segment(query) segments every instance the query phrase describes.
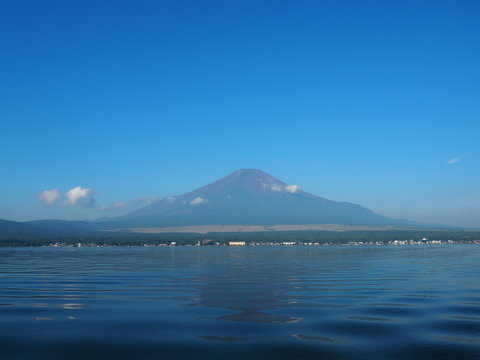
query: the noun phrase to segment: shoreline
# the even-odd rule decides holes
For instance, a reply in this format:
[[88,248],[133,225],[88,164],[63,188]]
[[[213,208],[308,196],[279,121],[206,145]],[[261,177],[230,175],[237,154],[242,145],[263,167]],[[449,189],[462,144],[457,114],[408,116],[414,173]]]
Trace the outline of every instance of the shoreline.
[[264,247],[269,246],[278,247],[305,246],[303,247],[318,246],[417,246],[454,245],[480,245],[480,240],[466,241],[458,241],[446,240],[448,241],[436,240],[419,241],[411,240],[393,240],[395,241],[379,242],[361,242],[363,241],[342,243],[338,242],[328,242],[324,243],[316,242],[288,242],[290,243],[280,242],[275,243],[273,242],[246,242],[243,244],[215,243],[211,244],[153,244],[147,243],[131,245],[102,244],[86,243],[66,244],[68,243],[51,243],[46,245],[32,246],[3,246],[6,247],[38,247],[73,248],[88,247],[92,248],[97,247],[161,247],[163,248],[184,247]]

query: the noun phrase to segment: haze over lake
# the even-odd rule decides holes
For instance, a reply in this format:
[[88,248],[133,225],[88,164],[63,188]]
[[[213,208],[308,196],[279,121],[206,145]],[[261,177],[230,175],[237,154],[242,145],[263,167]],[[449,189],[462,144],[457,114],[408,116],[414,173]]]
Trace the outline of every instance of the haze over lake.
[[418,246],[244,247],[115,248],[0,248],[0,356],[3,360],[24,359],[219,359],[312,359],[474,359],[480,356],[480,247],[475,245]]

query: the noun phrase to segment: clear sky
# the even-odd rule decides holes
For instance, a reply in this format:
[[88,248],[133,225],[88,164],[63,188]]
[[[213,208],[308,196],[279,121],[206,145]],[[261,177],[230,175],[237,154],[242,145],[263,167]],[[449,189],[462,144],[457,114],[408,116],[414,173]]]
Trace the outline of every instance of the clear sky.
[[416,220],[480,227],[480,0],[327,1],[180,1],[33,1],[2,1],[0,8],[0,219],[26,220],[50,218],[89,219],[124,213],[155,198],[185,193],[241,168],[259,168],[288,183],[299,185],[302,189],[330,199],[357,203],[385,215]]

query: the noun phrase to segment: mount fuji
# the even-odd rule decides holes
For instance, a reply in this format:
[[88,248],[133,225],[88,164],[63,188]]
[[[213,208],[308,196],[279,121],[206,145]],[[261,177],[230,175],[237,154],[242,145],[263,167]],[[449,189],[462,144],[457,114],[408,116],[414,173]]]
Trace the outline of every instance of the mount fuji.
[[352,203],[332,201],[301,190],[299,186],[285,183],[259,169],[240,169],[217,181],[183,195],[175,196],[170,196],[125,215],[101,221],[110,226],[129,227],[160,227],[206,225],[274,225],[283,224],[288,225],[311,224],[333,224],[363,226],[398,226],[412,224],[406,221],[391,219],[377,214],[366,208]]

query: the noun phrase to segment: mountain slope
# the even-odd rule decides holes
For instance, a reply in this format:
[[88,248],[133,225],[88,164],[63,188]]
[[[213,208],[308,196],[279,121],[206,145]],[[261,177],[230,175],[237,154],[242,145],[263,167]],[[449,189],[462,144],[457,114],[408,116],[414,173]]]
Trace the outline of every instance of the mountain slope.
[[332,224],[382,226],[392,226],[399,225],[398,221],[381,216],[361,206],[345,202],[337,202],[325,199],[300,190],[297,185],[289,185],[260,170],[250,169],[242,169],[234,172],[224,178],[186,194],[163,199],[124,216],[112,219],[105,224],[111,226],[134,227],[150,227],[200,225],[218,225],[237,224],[241,225],[290,224]]
[[20,222],[4,220],[0,219],[0,238],[20,238],[45,237],[54,236],[58,235],[56,231],[40,226]]
[[68,235],[68,234],[85,235],[89,235],[95,233],[97,230],[98,225],[92,222],[80,221],[56,220],[36,220],[34,221],[25,222],[24,224],[32,225],[40,227],[54,231],[59,234]]

